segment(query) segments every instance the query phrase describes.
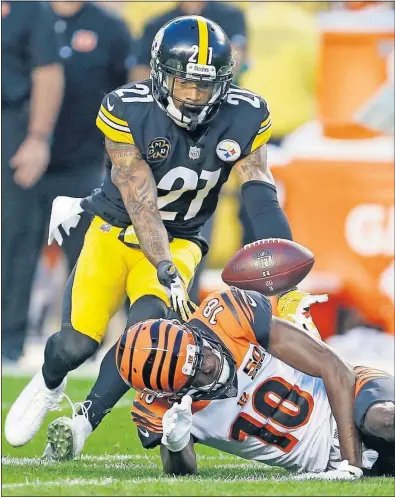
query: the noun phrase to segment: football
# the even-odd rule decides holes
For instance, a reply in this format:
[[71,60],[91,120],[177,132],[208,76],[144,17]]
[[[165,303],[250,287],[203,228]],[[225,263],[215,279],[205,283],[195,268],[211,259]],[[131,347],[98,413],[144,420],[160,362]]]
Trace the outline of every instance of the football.
[[227,264],[222,273],[222,280],[227,284],[246,290],[255,290],[267,296],[273,296],[287,291],[299,284],[306,276],[314,265],[314,255],[309,249],[295,242],[284,239],[271,238],[259,240],[245,246],[236,253]]

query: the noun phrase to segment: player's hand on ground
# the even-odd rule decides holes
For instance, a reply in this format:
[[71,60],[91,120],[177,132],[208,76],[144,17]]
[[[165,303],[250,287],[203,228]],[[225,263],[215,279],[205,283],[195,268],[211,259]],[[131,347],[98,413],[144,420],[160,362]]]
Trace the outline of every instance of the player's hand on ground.
[[360,468],[353,466],[349,464],[348,460],[343,460],[339,466],[336,470],[331,470],[323,473],[323,478],[330,480],[358,480],[363,476],[363,472]]
[[187,321],[193,312],[196,310],[197,306],[190,300],[184,283],[175,265],[170,261],[162,261],[157,266],[157,276],[159,281],[168,291],[172,309],[180,316],[183,321]]
[[178,452],[185,448],[189,442],[192,423],[192,410],[191,412],[192,399],[190,395],[186,395],[182,398],[181,403],[175,403],[170,409],[166,411],[162,419],[163,433],[161,442],[172,452]]
[[310,312],[310,308],[313,304],[326,302],[328,299],[328,294],[319,295],[311,294],[295,289],[294,289],[282,295],[278,300],[277,306],[280,317],[290,321],[301,327],[318,338],[320,338],[320,334],[313,321]]
[[81,198],[76,198],[61,196],[57,196],[53,202],[52,207],[49,229],[48,244],[49,246],[55,238],[60,247],[62,245],[63,237],[59,229],[61,225],[67,235],[71,234],[69,229],[77,227],[81,217],[80,215],[83,211],[81,204]]

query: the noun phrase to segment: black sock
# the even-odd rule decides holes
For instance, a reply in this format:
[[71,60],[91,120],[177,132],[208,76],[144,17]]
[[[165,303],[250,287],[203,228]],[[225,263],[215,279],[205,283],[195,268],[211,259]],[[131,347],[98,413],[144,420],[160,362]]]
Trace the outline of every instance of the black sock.
[[88,418],[92,426],[93,430],[97,427],[104,417],[130,388],[123,380],[119,374],[116,364],[115,357],[116,347],[116,343],[107,353],[103,359],[100,368],[99,375],[90,393],[87,398],[88,401],[92,401],[92,405],[88,408]]
[[[88,410],[88,418],[92,426],[93,430],[97,427],[104,417],[130,388],[123,380],[119,374],[116,364],[115,356],[117,343],[107,353],[103,359],[100,368],[99,375],[90,393],[86,399],[92,403]],[[163,301],[156,296],[146,295],[139,299],[131,306],[128,317],[127,328],[140,321],[148,319],[165,318],[168,312],[168,309]]]

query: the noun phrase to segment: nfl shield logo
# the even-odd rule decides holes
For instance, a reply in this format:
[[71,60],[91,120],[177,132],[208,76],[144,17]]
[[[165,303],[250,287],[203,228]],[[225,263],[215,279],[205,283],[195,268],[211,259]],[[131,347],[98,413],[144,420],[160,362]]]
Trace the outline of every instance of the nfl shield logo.
[[257,269],[266,269],[272,267],[274,264],[273,256],[271,251],[263,250],[258,252],[254,253],[253,257],[253,261],[254,265]]
[[191,146],[189,150],[189,157],[192,161],[193,160],[199,159],[200,155],[200,148],[196,146]]

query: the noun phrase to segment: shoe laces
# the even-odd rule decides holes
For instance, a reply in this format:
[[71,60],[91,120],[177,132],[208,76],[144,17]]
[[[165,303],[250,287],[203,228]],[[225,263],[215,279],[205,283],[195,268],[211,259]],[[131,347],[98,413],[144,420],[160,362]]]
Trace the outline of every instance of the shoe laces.
[[81,402],[77,402],[73,403],[69,397],[64,393],[63,393],[61,399],[65,398],[68,402],[69,403],[72,410],[72,419],[73,419],[77,416],[83,415],[89,422],[88,413],[89,410],[92,405],[92,401],[90,400],[83,401]]

